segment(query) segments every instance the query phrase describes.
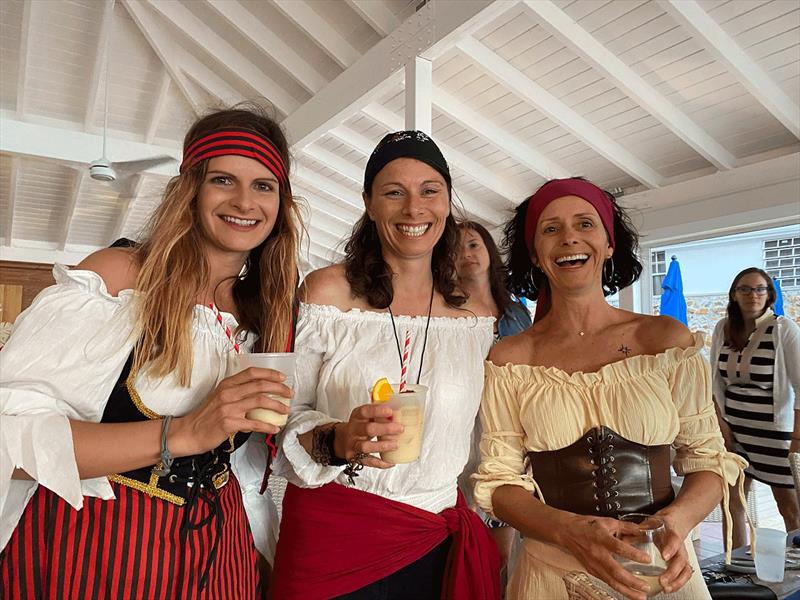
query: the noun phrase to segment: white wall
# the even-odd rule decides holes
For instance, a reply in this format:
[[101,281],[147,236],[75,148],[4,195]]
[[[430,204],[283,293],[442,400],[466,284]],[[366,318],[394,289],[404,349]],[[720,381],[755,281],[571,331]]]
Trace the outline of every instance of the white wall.
[[[800,235],[800,224],[786,227],[776,228],[747,234],[723,237],[708,241],[673,245],[653,248],[654,250],[665,251],[668,269],[671,255],[676,255],[680,264],[685,295],[727,293],[734,276],[743,269],[753,266],[763,268],[762,245],[763,240]],[[654,290],[654,295],[661,292]]]

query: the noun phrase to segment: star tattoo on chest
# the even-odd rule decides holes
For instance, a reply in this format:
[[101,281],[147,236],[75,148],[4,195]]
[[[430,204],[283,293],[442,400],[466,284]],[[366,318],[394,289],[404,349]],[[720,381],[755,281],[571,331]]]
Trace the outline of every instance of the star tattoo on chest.
[[630,356],[631,351],[629,347],[623,344],[622,343],[618,349],[618,351],[623,353],[626,357]]

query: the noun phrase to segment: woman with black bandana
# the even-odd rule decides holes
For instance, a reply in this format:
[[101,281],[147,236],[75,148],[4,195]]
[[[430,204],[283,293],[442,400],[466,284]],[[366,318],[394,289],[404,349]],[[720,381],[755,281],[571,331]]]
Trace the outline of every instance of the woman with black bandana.
[[[457,478],[466,463],[483,380],[481,364],[492,343],[492,320],[486,308],[464,297],[455,286],[457,227],[451,212],[451,179],[447,164],[435,143],[421,131],[405,131],[387,135],[376,148],[366,166],[363,197],[366,210],[346,245],[346,261],[311,273],[303,284],[296,348],[317,353],[321,361],[299,378],[293,407],[276,465],[276,473],[288,477],[272,590],[273,598],[283,600],[340,597],[350,599],[499,598],[499,558],[486,528],[458,495]],[[403,430],[386,405],[370,404],[370,386],[382,377],[398,382],[401,370],[400,342],[408,330],[412,339],[408,381],[429,387],[420,457],[414,462],[395,465],[380,459],[376,454],[397,448],[396,442],[379,437],[396,435]]]

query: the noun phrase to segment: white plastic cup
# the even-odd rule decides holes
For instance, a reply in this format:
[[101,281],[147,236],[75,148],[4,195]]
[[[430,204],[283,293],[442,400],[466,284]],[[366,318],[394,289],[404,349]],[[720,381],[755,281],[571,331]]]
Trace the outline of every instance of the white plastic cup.
[[[250,367],[274,369],[286,376],[285,385],[290,388],[294,388],[296,359],[295,353],[290,352],[286,353],[243,353],[236,356],[238,372]],[[281,427],[285,426],[288,418],[288,414],[281,414],[269,409],[255,408],[246,413],[247,418]],[[275,394],[270,394],[267,396],[288,406],[291,399]]]
[[422,442],[424,427],[425,404],[428,388],[421,385],[407,385],[405,393],[399,393],[399,385],[392,385],[393,395],[385,404],[393,410],[392,422],[399,423],[404,426],[404,432],[396,436],[385,436],[379,439],[397,441],[398,445],[397,449],[381,453],[381,459],[387,462],[398,464],[414,462],[419,458]]
[[766,528],[756,528],[756,542],[754,550],[754,558],[756,574],[759,579],[769,582],[782,582],[784,578],[785,556],[787,535],[784,531]]

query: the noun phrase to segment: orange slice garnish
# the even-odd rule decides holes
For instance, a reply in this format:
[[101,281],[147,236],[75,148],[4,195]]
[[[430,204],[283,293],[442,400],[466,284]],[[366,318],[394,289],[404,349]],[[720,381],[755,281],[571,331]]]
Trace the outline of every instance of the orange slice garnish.
[[371,398],[373,403],[383,403],[388,401],[391,397],[393,393],[393,390],[387,378],[383,377],[376,381],[371,390]]

